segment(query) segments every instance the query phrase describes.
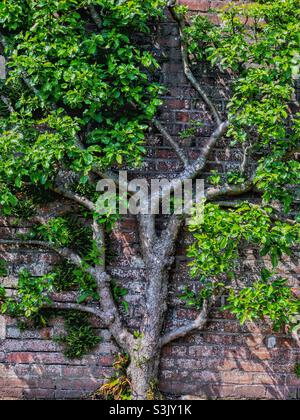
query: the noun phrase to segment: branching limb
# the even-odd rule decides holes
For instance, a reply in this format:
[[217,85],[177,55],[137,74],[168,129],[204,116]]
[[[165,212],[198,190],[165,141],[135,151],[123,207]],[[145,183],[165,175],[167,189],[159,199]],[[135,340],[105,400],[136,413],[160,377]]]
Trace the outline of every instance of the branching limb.
[[[29,247],[37,247],[47,249],[52,251],[56,253],[63,258],[64,258],[71,262],[78,267],[83,268],[83,261],[80,256],[68,248],[57,248],[54,244],[42,241],[34,240],[13,240],[15,239],[10,240],[2,239],[0,241],[0,245],[14,246]],[[86,269],[87,272],[91,273],[91,269]]]
[[98,249],[100,253],[100,260],[98,266],[97,264],[97,269],[101,272],[105,271],[106,264],[105,251],[105,235],[104,226],[99,223],[98,223],[96,219],[94,219],[92,224],[93,238],[93,239],[96,243]]
[[111,277],[107,273],[100,270],[95,270],[94,276],[97,281],[98,291],[100,298],[100,302],[102,310],[105,315],[107,325],[111,333],[117,342],[126,352],[131,353],[134,345],[134,339],[132,335],[124,326],[118,309],[113,297],[111,289]]
[[184,222],[184,218],[183,215],[172,215],[167,226],[167,227],[164,232],[163,232],[160,240],[165,246],[167,254],[171,253],[167,249],[172,247],[176,240],[178,236],[180,228],[181,228]]
[[95,316],[99,318],[103,321],[105,322],[105,317],[103,313],[98,309],[94,307],[87,306],[79,304],[72,303],[58,302],[51,302],[53,303],[46,304],[42,307],[45,309],[66,310],[73,310],[82,312],[90,314]]
[[76,304],[68,304],[68,308],[63,304],[54,304],[55,308],[51,303],[51,307],[55,309],[75,309],[90,313],[102,318],[117,342],[121,347],[129,352],[132,348],[133,344],[133,337],[124,327],[117,307],[114,301],[110,287],[111,279],[109,275],[98,268],[85,267],[81,258],[74,252],[67,248],[57,248],[52,244],[46,242],[40,241],[4,240],[0,240],[0,245],[17,246],[25,247],[26,246],[35,246],[48,249],[55,252],[62,257],[68,260],[94,277],[97,281],[98,289],[102,311]]
[[249,146],[244,147],[243,159],[240,168],[240,172],[243,176],[246,173],[247,165],[248,164],[249,152],[251,148],[250,144]]
[[5,49],[8,47],[7,41],[6,40],[2,33],[0,31],[0,44],[2,44],[2,48]]
[[207,189],[205,195],[207,201],[212,201],[217,198],[219,197],[226,196],[238,196],[246,193],[251,191],[254,187],[253,182],[250,180],[245,183],[240,185],[233,185],[231,186],[227,185],[219,187]]
[[207,301],[205,301],[201,312],[195,321],[183,327],[177,328],[163,336],[160,343],[160,346],[163,347],[178,339],[183,338],[197,331],[201,331],[206,325],[208,321],[209,307],[210,307]]
[[140,238],[143,256],[146,261],[147,257],[151,254],[154,244],[157,239],[157,236],[155,226],[155,216],[153,215],[140,215],[139,220],[139,224]]
[[7,107],[10,113],[13,113],[14,111],[14,110],[11,100],[5,96],[1,95],[0,98],[2,101]]
[[187,78],[190,82],[194,88],[199,94],[205,103],[212,113],[215,120],[218,125],[220,125],[222,121],[221,117],[215,106],[208,96],[202,88],[200,84],[195,77],[190,67],[187,47],[184,38],[184,29],[185,23],[181,17],[177,13],[174,7],[177,2],[168,1],[168,7],[175,21],[178,23],[181,42],[181,51],[184,69],[185,74]]
[[[175,179],[168,185],[164,188],[162,188],[162,192],[152,196],[151,198],[153,207],[157,208],[159,201],[165,199],[166,195],[170,193],[170,188],[176,191],[181,187],[183,182],[186,180],[194,179],[202,172],[206,165],[208,157],[211,151],[217,142],[225,133],[228,127],[229,123],[227,121],[220,124],[210,137],[201,155],[195,162],[191,164]],[[216,191],[213,193],[217,193]]]
[[34,224],[36,223],[39,224],[46,224],[50,221],[48,220],[59,217],[62,217],[71,213],[73,213],[78,209],[75,204],[71,203],[70,205],[68,202],[63,201],[62,203],[56,203],[52,206],[46,209],[38,209],[36,216],[30,217],[30,222]]
[[[271,206],[267,206],[272,209],[276,214],[270,214],[262,209],[261,207],[261,211],[268,217],[272,220],[281,222],[292,225],[297,225],[298,223],[297,221],[287,217],[280,213],[278,210]],[[236,208],[243,204],[243,201],[218,201],[214,203],[220,206],[220,207],[229,208]],[[248,203],[252,207],[256,204]],[[263,206],[263,203],[259,203],[259,205]]]
[[57,185],[52,188],[54,192],[66,198],[71,200],[93,212],[97,210],[96,209],[95,204],[85,197],[82,196],[67,189],[61,185]]
[[189,163],[189,161],[184,151],[179,145],[166,130],[158,120],[154,119],[153,123],[154,125],[162,135],[164,138],[174,150],[181,161],[183,163],[184,167],[188,167]]
[[106,324],[116,341],[121,347],[121,348],[129,353],[132,349],[133,345],[133,337],[125,327],[118,308],[113,296],[111,285],[112,280],[110,275],[105,271],[105,238],[104,227],[95,219],[92,224],[93,238],[96,242],[98,248],[101,255],[101,260],[91,271],[93,276],[96,280],[98,293],[100,298],[100,304],[103,314],[105,314],[105,320]]
[[89,11],[93,20],[95,23],[98,29],[101,30],[103,29],[102,20],[100,16],[97,12],[94,6],[93,5],[89,5],[88,8]]
[[200,157],[184,171],[180,177],[182,180],[187,179],[192,179],[199,175],[204,168],[207,162],[209,155],[216,144],[222,137],[226,132],[230,122],[226,121],[221,123],[212,134],[204,148]]

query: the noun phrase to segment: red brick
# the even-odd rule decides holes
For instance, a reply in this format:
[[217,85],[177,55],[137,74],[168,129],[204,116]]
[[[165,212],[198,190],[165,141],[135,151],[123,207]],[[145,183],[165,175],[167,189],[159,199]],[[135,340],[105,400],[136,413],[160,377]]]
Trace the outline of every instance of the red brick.
[[[204,399],[285,399],[297,395],[300,384],[294,373],[295,364],[300,358],[300,351],[282,332],[277,335],[277,348],[268,351],[265,344],[266,339],[272,332],[270,324],[259,322],[240,326],[233,315],[216,310],[211,313],[212,319],[204,332],[194,334],[163,349],[163,357],[161,363],[161,389],[176,395],[193,394]],[[7,340],[0,342],[0,398],[53,399],[79,399],[102,384],[105,379],[113,374],[112,364],[118,349],[110,342],[110,335],[96,318],[92,318],[91,323],[104,339],[102,344],[94,353],[79,360],[66,360],[59,347],[49,340],[63,323],[61,319],[53,319],[49,328],[38,332],[19,332],[16,320],[7,317]],[[180,142],[179,133],[189,127],[189,122],[193,119],[204,121],[204,126],[198,129],[196,138],[191,146],[190,140],[183,142],[191,159],[197,159],[215,126],[197,93],[188,83],[183,73],[177,24],[164,22],[161,29],[162,37],[161,43],[166,53],[170,53],[170,59],[163,64],[164,78],[166,85],[165,102],[161,109],[161,119],[167,130]],[[119,236],[113,238],[112,250],[123,254],[111,257],[111,270],[115,278],[128,286],[131,305],[130,309],[137,318],[129,320],[130,327],[137,329],[144,310],[140,297],[145,287],[144,269],[132,270],[131,258],[140,256],[136,219],[129,217],[118,222]],[[166,324],[167,329],[183,325],[197,317],[199,312],[178,306],[177,294],[184,283],[191,283],[187,266],[186,250],[191,238],[185,232],[181,235],[176,254],[176,268],[173,274],[173,287],[171,299],[172,310]],[[11,278],[4,280],[3,284],[10,289],[15,285],[16,275],[20,267],[28,267],[37,273],[60,260],[55,253],[13,250],[4,254],[13,271]],[[152,131],[145,166],[150,175],[180,169],[178,159],[159,133]],[[226,165],[236,165],[240,160],[240,153],[238,149],[226,150],[227,138],[218,143],[217,149],[211,154],[205,173],[214,168],[222,171]],[[199,12],[217,23],[217,18],[209,12],[210,7],[222,7],[228,1],[190,0],[181,0],[181,4],[187,4],[192,12]],[[289,278],[291,285],[298,294],[299,288],[299,264],[288,259],[279,266],[280,273]],[[30,223],[22,223],[0,218],[0,237],[11,237],[12,233],[29,231]],[[240,265],[241,278],[257,274],[256,255],[250,251]],[[207,93],[214,96],[213,74],[207,74],[200,84],[208,83]],[[60,301],[73,302],[77,298],[73,293],[54,296]],[[225,109],[226,103],[218,94],[215,99],[221,112]]]
[[28,389],[24,390],[24,398],[30,400],[52,400],[54,399],[55,393],[54,389]]

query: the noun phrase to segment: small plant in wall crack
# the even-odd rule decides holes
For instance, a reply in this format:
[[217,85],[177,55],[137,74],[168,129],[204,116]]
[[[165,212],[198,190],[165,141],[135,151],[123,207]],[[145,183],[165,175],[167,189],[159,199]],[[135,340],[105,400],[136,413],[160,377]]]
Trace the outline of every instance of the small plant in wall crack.
[[72,359],[80,359],[85,355],[89,353],[101,342],[101,338],[96,334],[93,328],[90,324],[88,316],[84,314],[76,312],[70,312],[65,314],[64,313],[64,318],[66,333],[59,336],[55,338],[56,342],[63,345],[64,349],[64,354],[67,358]]
[[132,400],[131,389],[131,385],[129,380],[127,376],[127,371],[129,364],[129,359],[128,355],[121,354],[117,356],[117,357],[113,365],[115,371],[114,375],[110,378],[108,380],[105,384],[101,386],[99,390],[92,394],[91,399],[118,400]]
[[121,305],[126,313],[130,312],[129,311],[129,304],[125,299],[125,298],[128,294],[128,290],[127,289],[120,286],[115,282],[112,282],[112,290],[114,299],[116,303],[121,304]]

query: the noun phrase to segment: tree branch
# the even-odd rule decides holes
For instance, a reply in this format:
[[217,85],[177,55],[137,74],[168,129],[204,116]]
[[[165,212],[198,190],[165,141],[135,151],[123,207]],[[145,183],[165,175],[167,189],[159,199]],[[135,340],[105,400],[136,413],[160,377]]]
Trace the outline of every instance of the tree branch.
[[229,122],[225,122],[220,124],[217,128],[213,133],[204,148],[202,155],[193,163],[188,166],[178,177],[171,181],[169,185],[162,189],[162,192],[152,196],[151,198],[153,207],[157,208],[158,202],[164,199],[166,195],[170,193],[170,188],[173,188],[175,192],[180,187],[185,180],[193,179],[198,176],[205,167],[209,155],[211,151],[219,139],[221,138],[228,128]]
[[87,313],[95,316],[99,318],[105,323],[105,319],[104,315],[101,311],[94,307],[86,306],[79,304],[63,302],[51,302],[53,303],[46,304],[42,307],[45,309],[67,310],[73,310]]
[[99,223],[98,223],[96,219],[94,219],[92,224],[93,238],[94,242],[95,240],[98,249],[101,255],[101,260],[97,266],[97,267],[101,273],[105,272],[106,261],[105,248],[105,235],[104,226]]
[[218,126],[211,136],[204,148],[202,154],[198,160],[196,162],[194,166],[196,171],[200,171],[203,170],[206,164],[209,155],[219,139],[225,134],[229,125],[229,121],[225,121]]
[[164,243],[168,254],[169,253],[171,252],[168,250],[176,240],[179,233],[179,231],[183,224],[184,220],[184,219],[183,215],[174,215],[176,214],[172,215],[170,219],[167,227],[163,233],[160,239],[160,241]]
[[111,286],[111,276],[106,272],[105,267],[106,262],[105,259],[105,234],[103,225],[99,224],[95,218],[92,225],[93,237],[101,254],[101,262],[94,267],[91,271],[91,273],[96,280],[97,284],[97,289],[100,299],[100,303],[105,319],[106,324],[116,341],[121,347],[124,350],[129,353],[131,352],[133,345],[133,337],[125,327],[121,318],[119,310],[113,296]]
[[227,185],[215,188],[210,188],[206,191],[205,196],[207,201],[212,201],[217,198],[223,196],[238,196],[246,193],[251,191],[254,187],[253,182],[254,181],[250,180],[249,181],[243,184],[239,185],[233,185],[231,186]]
[[183,20],[177,13],[174,7],[176,4],[176,2],[170,1],[168,3],[168,7],[174,19],[178,24],[180,37],[181,41],[181,52],[183,63],[184,68],[184,72],[187,78],[190,82],[194,88],[199,94],[205,103],[212,113],[215,120],[218,125],[220,125],[222,121],[220,115],[215,106],[208,96],[202,88],[200,84],[195,77],[190,67],[187,47],[184,38],[184,28],[185,24]]
[[207,162],[209,155],[214,147],[218,141],[226,132],[229,125],[229,121],[225,121],[218,126],[214,131],[205,146],[201,155],[193,164],[189,165],[184,172],[180,175],[181,180],[192,179],[199,175],[204,168]]
[[240,168],[240,172],[243,176],[246,172],[247,166],[249,154],[249,150],[250,150],[252,146],[246,146],[248,147],[244,147],[243,154],[243,159]]
[[94,6],[93,5],[89,5],[88,8],[89,11],[92,17],[92,18],[96,25],[99,30],[101,30],[103,29],[102,20],[96,10]]
[[183,163],[184,167],[188,167],[189,163],[189,161],[184,151],[179,145],[166,130],[158,120],[154,119],[153,122],[154,125],[162,135],[164,138],[174,150],[181,161]]
[[139,225],[140,239],[143,256],[145,260],[145,262],[151,253],[154,245],[154,244],[157,239],[157,236],[155,226],[155,215],[145,215],[141,214],[139,217]]
[[0,33],[0,44],[2,44],[2,48],[5,49],[9,46],[8,45],[5,38],[1,32]]
[[105,315],[108,328],[118,344],[120,345],[122,349],[129,353],[132,351],[134,344],[134,339],[132,335],[124,326],[118,309],[113,297],[111,289],[111,277],[105,272],[96,269],[94,272],[94,276],[97,281],[98,291],[100,298],[100,302],[103,312]]
[[97,210],[95,204],[85,197],[82,196],[67,189],[61,185],[55,185],[52,189],[54,192],[66,198],[71,200],[93,212]]
[[198,330],[202,330],[208,322],[209,306],[208,302],[205,301],[201,312],[194,322],[182,327],[177,328],[170,332],[164,335],[161,339],[160,346],[163,347],[178,339],[183,338],[189,335]]
[[0,97],[2,101],[7,107],[10,113],[13,113],[14,112],[14,108],[13,107],[10,99],[3,95],[0,96]]
[[[295,225],[300,224],[297,221],[284,216],[278,210],[271,206],[269,206],[273,211],[277,213],[278,214],[269,214],[268,212],[264,211],[263,207],[261,207],[262,212],[268,217],[274,221],[278,221],[289,224],[294,226]],[[236,208],[243,204],[243,201],[219,201],[214,203],[220,206],[220,207],[231,208]],[[252,207],[256,205],[248,202],[249,206],[250,206]],[[260,206],[263,206],[263,203],[259,203]]]
[[[20,240],[14,239],[10,240],[2,239],[0,241],[0,245],[15,246],[33,246],[48,249],[55,252],[60,256],[68,260],[78,267],[83,268],[83,261],[78,254],[74,253],[71,249],[67,248],[57,248],[54,244],[42,241],[36,240]],[[91,269],[85,269],[86,272],[91,273]]]

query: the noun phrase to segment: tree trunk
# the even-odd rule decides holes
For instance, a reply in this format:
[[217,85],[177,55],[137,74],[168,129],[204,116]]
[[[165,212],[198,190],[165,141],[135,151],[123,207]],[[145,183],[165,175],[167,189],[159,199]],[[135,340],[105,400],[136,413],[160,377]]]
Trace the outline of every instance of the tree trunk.
[[150,354],[147,349],[142,349],[134,354],[131,359],[131,363],[128,369],[128,375],[131,382],[132,395],[134,400],[150,400],[155,399],[156,394],[157,390],[158,380],[158,374],[160,359],[160,351],[158,350],[155,352],[151,351]]
[[131,381],[132,387],[133,399],[139,400],[154,399],[157,395],[159,378],[158,377],[161,350],[160,341],[163,327],[167,310],[169,272],[171,264],[169,259],[155,258],[153,255],[147,275],[148,279],[147,302],[146,306],[143,331],[141,331],[141,335],[136,340],[136,345],[131,353],[131,364],[128,370],[128,374]]

